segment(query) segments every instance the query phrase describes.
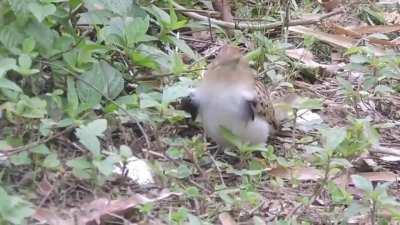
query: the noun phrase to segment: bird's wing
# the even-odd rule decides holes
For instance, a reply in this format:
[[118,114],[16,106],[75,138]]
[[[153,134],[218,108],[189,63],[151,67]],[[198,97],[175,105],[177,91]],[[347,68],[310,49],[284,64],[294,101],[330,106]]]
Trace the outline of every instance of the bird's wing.
[[255,84],[256,90],[256,113],[264,117],[268,123],[272,124],[275,130],[279,128],[279,121],[277,121],[275,114],[275,112],[272,99],[271,98],[271,90],[268,89],[262,82],[257,80]]

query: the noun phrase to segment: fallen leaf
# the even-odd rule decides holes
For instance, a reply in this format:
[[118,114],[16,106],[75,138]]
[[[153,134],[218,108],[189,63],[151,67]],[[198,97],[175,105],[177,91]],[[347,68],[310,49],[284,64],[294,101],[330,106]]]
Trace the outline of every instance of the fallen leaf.
[[306,67],[317,68],[322,68],[326,70],[331,73],[334,73],[343,68],[346,65],[343,63],[326,65],[328,64],[321,64],[314,61],[314,55],[308,50],[303,48],[299,48],[297,49],[290,49],[286,50],[286,55],[291,58],[296,59],[304,63]]
[[[345,37],[340,35],[331,34],[320,31],[302,26],[291,26],[293,27],[289,27],[289,30],[293,32],[312,36],[321,41],[337,46],[344,48],[350,48],[357,45],[358,40],[349,37]],[[374,52],[376,56],[380,56],[385,55],[384,50],[375,46],[372,46],[374,50]]]
[[53,188],[53,185],[48,181],[47,176],[46,174],[45,174],[40,182],[39,181],[38,187],[38,191],[41,195],[45,196],[49,195]]
[[135,194],[131,197],[114,200],[111,200],[104,198],[97,199],[88,204],[84,205],[81,212],[77,216],[79,224],[85,225],[100,224],[100,222],[110,216],[110,214],[114,214],[121,215],[128,210],[137,206],[141,204],[159,201],[174,195],[180,196],[180,193],[170,192],[166,190],[161,191],[159,196],[155,198],[149,198],[144,195],[140,194]]
[[219,215],[219,221],[220,221],[222,225],[237,225],[237,224],[233,219],[230,214],[229,214],[225,212],[220,214]]
[[400,30],[400,24],[395,24],[397,25],[382,25],[370,26],[366,26],[351,28],[347,28],[350,29],[350,30],[359,34],[363,34],[382,33],[388,33],[395,32]]
[[291,26],[293,27],[289,27],[289,30],[296,33],[304,34],[312,36],[318,39],[319,40],[341,47],[345,48],[349,48],[355,46],[357,43],[357,41],[351,38],[341,36],[332,34],[330,34],[303,26]]
[[[141,204],[154,202],[162,200],[170,197],[171,196],[180,196],[182,193],[170,192],[166,189],[161,191],[157,197],[151,198],[141,194],[134,194],[133,196],[122,198],[116,200],[112,200],[105,198],[99,198],[94,200],[90,203],[84,204],[78,209],[74,208],[67,211],[69,212],[64,212],[64,214],[68,215],[68,218],[64,218],[60,215],[64,215],[63,214],[50,209],[43,208],[37,209],[35,213],[32,217],[36,220],[44,224],[54,225],[58,225],[62,224],[69,225],[77,224],[82,225],[100,225],[103,221],[107,219],[113,215],[122,215],[131,209],[136,207]],[[75,217],[79,221],[73,221]]]
[[75,224],[72,218],[66,219],[60,217],[59,213],[57,213],[52,210],[43,208],[38,208],[32,218],[38,221],[42,224],[55,225],[61,225],[59,224],[68,225],[73,225]]

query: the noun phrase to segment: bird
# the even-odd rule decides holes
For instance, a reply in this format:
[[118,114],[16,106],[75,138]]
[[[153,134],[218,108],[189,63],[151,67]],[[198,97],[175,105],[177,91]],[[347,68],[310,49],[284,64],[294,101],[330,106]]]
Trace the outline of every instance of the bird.
[[[242,143],[255,144],[263,144],[267,142],[269,136],[278,129],[281,118],[283,113],[274,108],[274,103],[271,99],[272,94],[272,90],[267,88],[261,81],[255,79],[255,72],[250,66],[249,62],[244,58],[239,48],[229,44],[225,44],[214,59],[207,68],[198,86],[194,88],[189,97],[185,100],[185,104],[191,106],[186,108],[193,118],[199,117],[201,123],[207,136],[217,143],[218,145],[227,147],[232,145],[224,136],[223,128],[227,129],[234,135],[239,138]],[[280,115],[275,115],[278,111]]]

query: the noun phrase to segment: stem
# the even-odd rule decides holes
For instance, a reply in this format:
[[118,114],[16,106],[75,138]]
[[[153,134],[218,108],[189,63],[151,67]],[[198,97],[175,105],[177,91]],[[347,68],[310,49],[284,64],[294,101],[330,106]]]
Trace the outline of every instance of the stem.
[[371,216],[371,225],[375,225],[376,217],[376,201],[374,200],[372,200]]

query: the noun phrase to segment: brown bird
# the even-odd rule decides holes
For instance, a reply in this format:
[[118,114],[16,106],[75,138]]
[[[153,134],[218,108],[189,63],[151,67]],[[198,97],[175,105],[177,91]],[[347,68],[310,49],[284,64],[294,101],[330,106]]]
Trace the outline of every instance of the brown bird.
[[240,138],[242,142],[253,144],[265,143],[270,135],[278,126],[282,116],[275,114],[279,111],[274,108],[270,90],[266,88],[262,82],[255,80],[255,75],[248,62],[241,53],[239,48],[228,45],[223,46],[213,62],[208,67],[198,87],[192,92],[191,99],[191,108],[190,112],[193,117],[199,116],[204,129],[207,135],[213,139],[216,143],[222,146],[229,146],[229,144],[222,135],[221,127],[228,129],[235,135]]

